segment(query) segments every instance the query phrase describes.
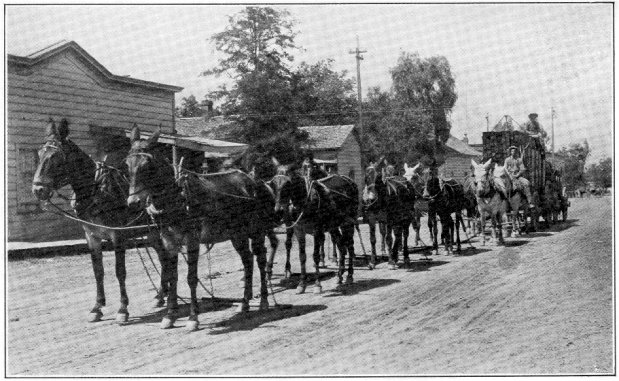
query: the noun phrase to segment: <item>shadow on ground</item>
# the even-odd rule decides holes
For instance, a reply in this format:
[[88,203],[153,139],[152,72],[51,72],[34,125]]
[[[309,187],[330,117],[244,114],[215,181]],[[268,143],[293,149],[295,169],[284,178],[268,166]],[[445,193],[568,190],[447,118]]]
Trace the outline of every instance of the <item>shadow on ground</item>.
[[[351,284],[348,285],[344,284],[336,286],[337,285],[332,285],[332,289],[328,289],[330,285],[322,285],[326,289],[325,292],[324,297],[335,297],[345,295],[354,295],[363,292],[378,288],[388,286],[400,282],[400,280],[394,279],[362,279],[360,280],[356,280]],[[344,276],[344,281],[346,278],[346,273]]]

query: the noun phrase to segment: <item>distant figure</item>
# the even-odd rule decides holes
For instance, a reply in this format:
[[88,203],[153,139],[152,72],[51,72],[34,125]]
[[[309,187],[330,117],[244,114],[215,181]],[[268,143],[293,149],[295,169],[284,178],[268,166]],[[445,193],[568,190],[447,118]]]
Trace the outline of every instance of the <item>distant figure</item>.
[[521,190],[524,194],[528,203],[530,208],[533,208],[531,192],[530,191],[530,183],[527,178],[522,177],[526,169],[521,158],[517,157],[517,147],[513,146],[509,148],[510,152],[510,156],[505,159],[504,165],[509,174],[513,184],[514,190]]
[[538,136],[542,142],[547,142],[548,138],[547,134],[541,125],[537,120],[538,114],[536,113],[532,113],[528,115],[529,121],[525,123],[522,129],[524,132],[530,135]]

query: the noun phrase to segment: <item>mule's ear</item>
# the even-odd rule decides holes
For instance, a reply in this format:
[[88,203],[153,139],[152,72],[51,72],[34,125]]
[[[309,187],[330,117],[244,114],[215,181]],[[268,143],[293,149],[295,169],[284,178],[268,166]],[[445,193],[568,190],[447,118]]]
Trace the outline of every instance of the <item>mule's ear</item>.
[[486,169],[489,165],[490,167],[490,165],[492,161],[492,159],[489,159],[485,164],[484,162],[484,166]]
[[272,163],[277,167],[279,167],[280,166],[280,162],[274,157],[272,155],[271,159]]
[[56,127],[55,122],[52,117],[49,117],[48,124],[46,128],[46,136],[52,136],[57,135],[57,131]]
[[413,168],[412,167],[413,171],[417,171],[420,166],[421,163],[417,163],[417,166],[416,164]]
[[132,143],[139,140],[140,140],[140,131],[136,123],[134,123],[132,129],[130,137],[131,144]]
[[477,167],[479,164],[473,159],[471,159],[471,164],[475,167]]
[[65,140],[66,138],[69,134],[69,123],[67,119],[63,118],[60,122],[60,123],[56,130],[57,130],[58,138],[59,136],[60,140]]
[[404,170],[407,171],[408,171],[408,167],[409,168],[406,162],[404,164]]

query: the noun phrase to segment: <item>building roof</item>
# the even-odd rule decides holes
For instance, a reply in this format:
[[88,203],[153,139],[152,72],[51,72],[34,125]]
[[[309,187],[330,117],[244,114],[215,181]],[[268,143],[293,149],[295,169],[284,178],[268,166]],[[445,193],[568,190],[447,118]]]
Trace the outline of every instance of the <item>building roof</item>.
[[451,135],[450,135],[446,143],[445,142],[446,146],[459,153],[464,155],[471,156],[481,156],[483,153],[476,150],[467,144]]
[[220,116],[215,116],[213,117],[203,117],[175,118],[175,129],[180,134],[191,136],[198,136],[210,139],[233,141],[235,140],[234,135],[239,127],[235,120],[228,117]]
[[103,76],[112,81],[139,87],[177,92],[181,91],[184,88],[175,86],[142,80],[131,78],[131,77],[115,75],[111,73],[93,57],[89,54],[74,41],[67,41],[63,40],[48,46],[44,48],[24,56],[7,54],[7,61],[10,65],[33,66],[59,54],[68,51],[72,51],[86,63]]
[[333,125],[331,126],[309,126],[299,127],[300,130],[308,132],[309,136],[309,140],[308,144],[311,149],[322,150],[340,149],[344,142],[354,130],[354,125]]
[[[196,151],[200,151],[204,152],[206,157],[227,157],[242,154],[249,146],[245,144],[212,139],[205,138],[197,136],[189,136],[177,134],[160,133],[158,142],[166,144],[170,144]],[[147,131],[142,133],[143,137],[148,137],[152,135],[152,132]],[[130,137],[132,131],[125,131],[126,136]]]

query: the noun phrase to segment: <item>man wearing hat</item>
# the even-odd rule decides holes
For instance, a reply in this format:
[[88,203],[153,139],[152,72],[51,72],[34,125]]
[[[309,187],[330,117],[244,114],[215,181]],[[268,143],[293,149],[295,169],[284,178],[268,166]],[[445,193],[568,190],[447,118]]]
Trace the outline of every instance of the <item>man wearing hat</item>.
[[532,199],[530,189],[530,183],[527,178],[522,177],[526,169],[523,163],[522,159],[517,157],[517,147],[509,146],[510,156],[505,159],[504,165],[506,169],[509,174],[512,181],[514,190],[519,190],[525,195],[527,203],[529,204],[529,208],[533,208],[535,206],[531,203]]
[[538,121],[537,122],[538,114],[536,113],[532,113],[528,115],[529,121],[525,123],[523,132],[525,132],[531,135],[538,135],[543,143],[548,139],[547,134]]

